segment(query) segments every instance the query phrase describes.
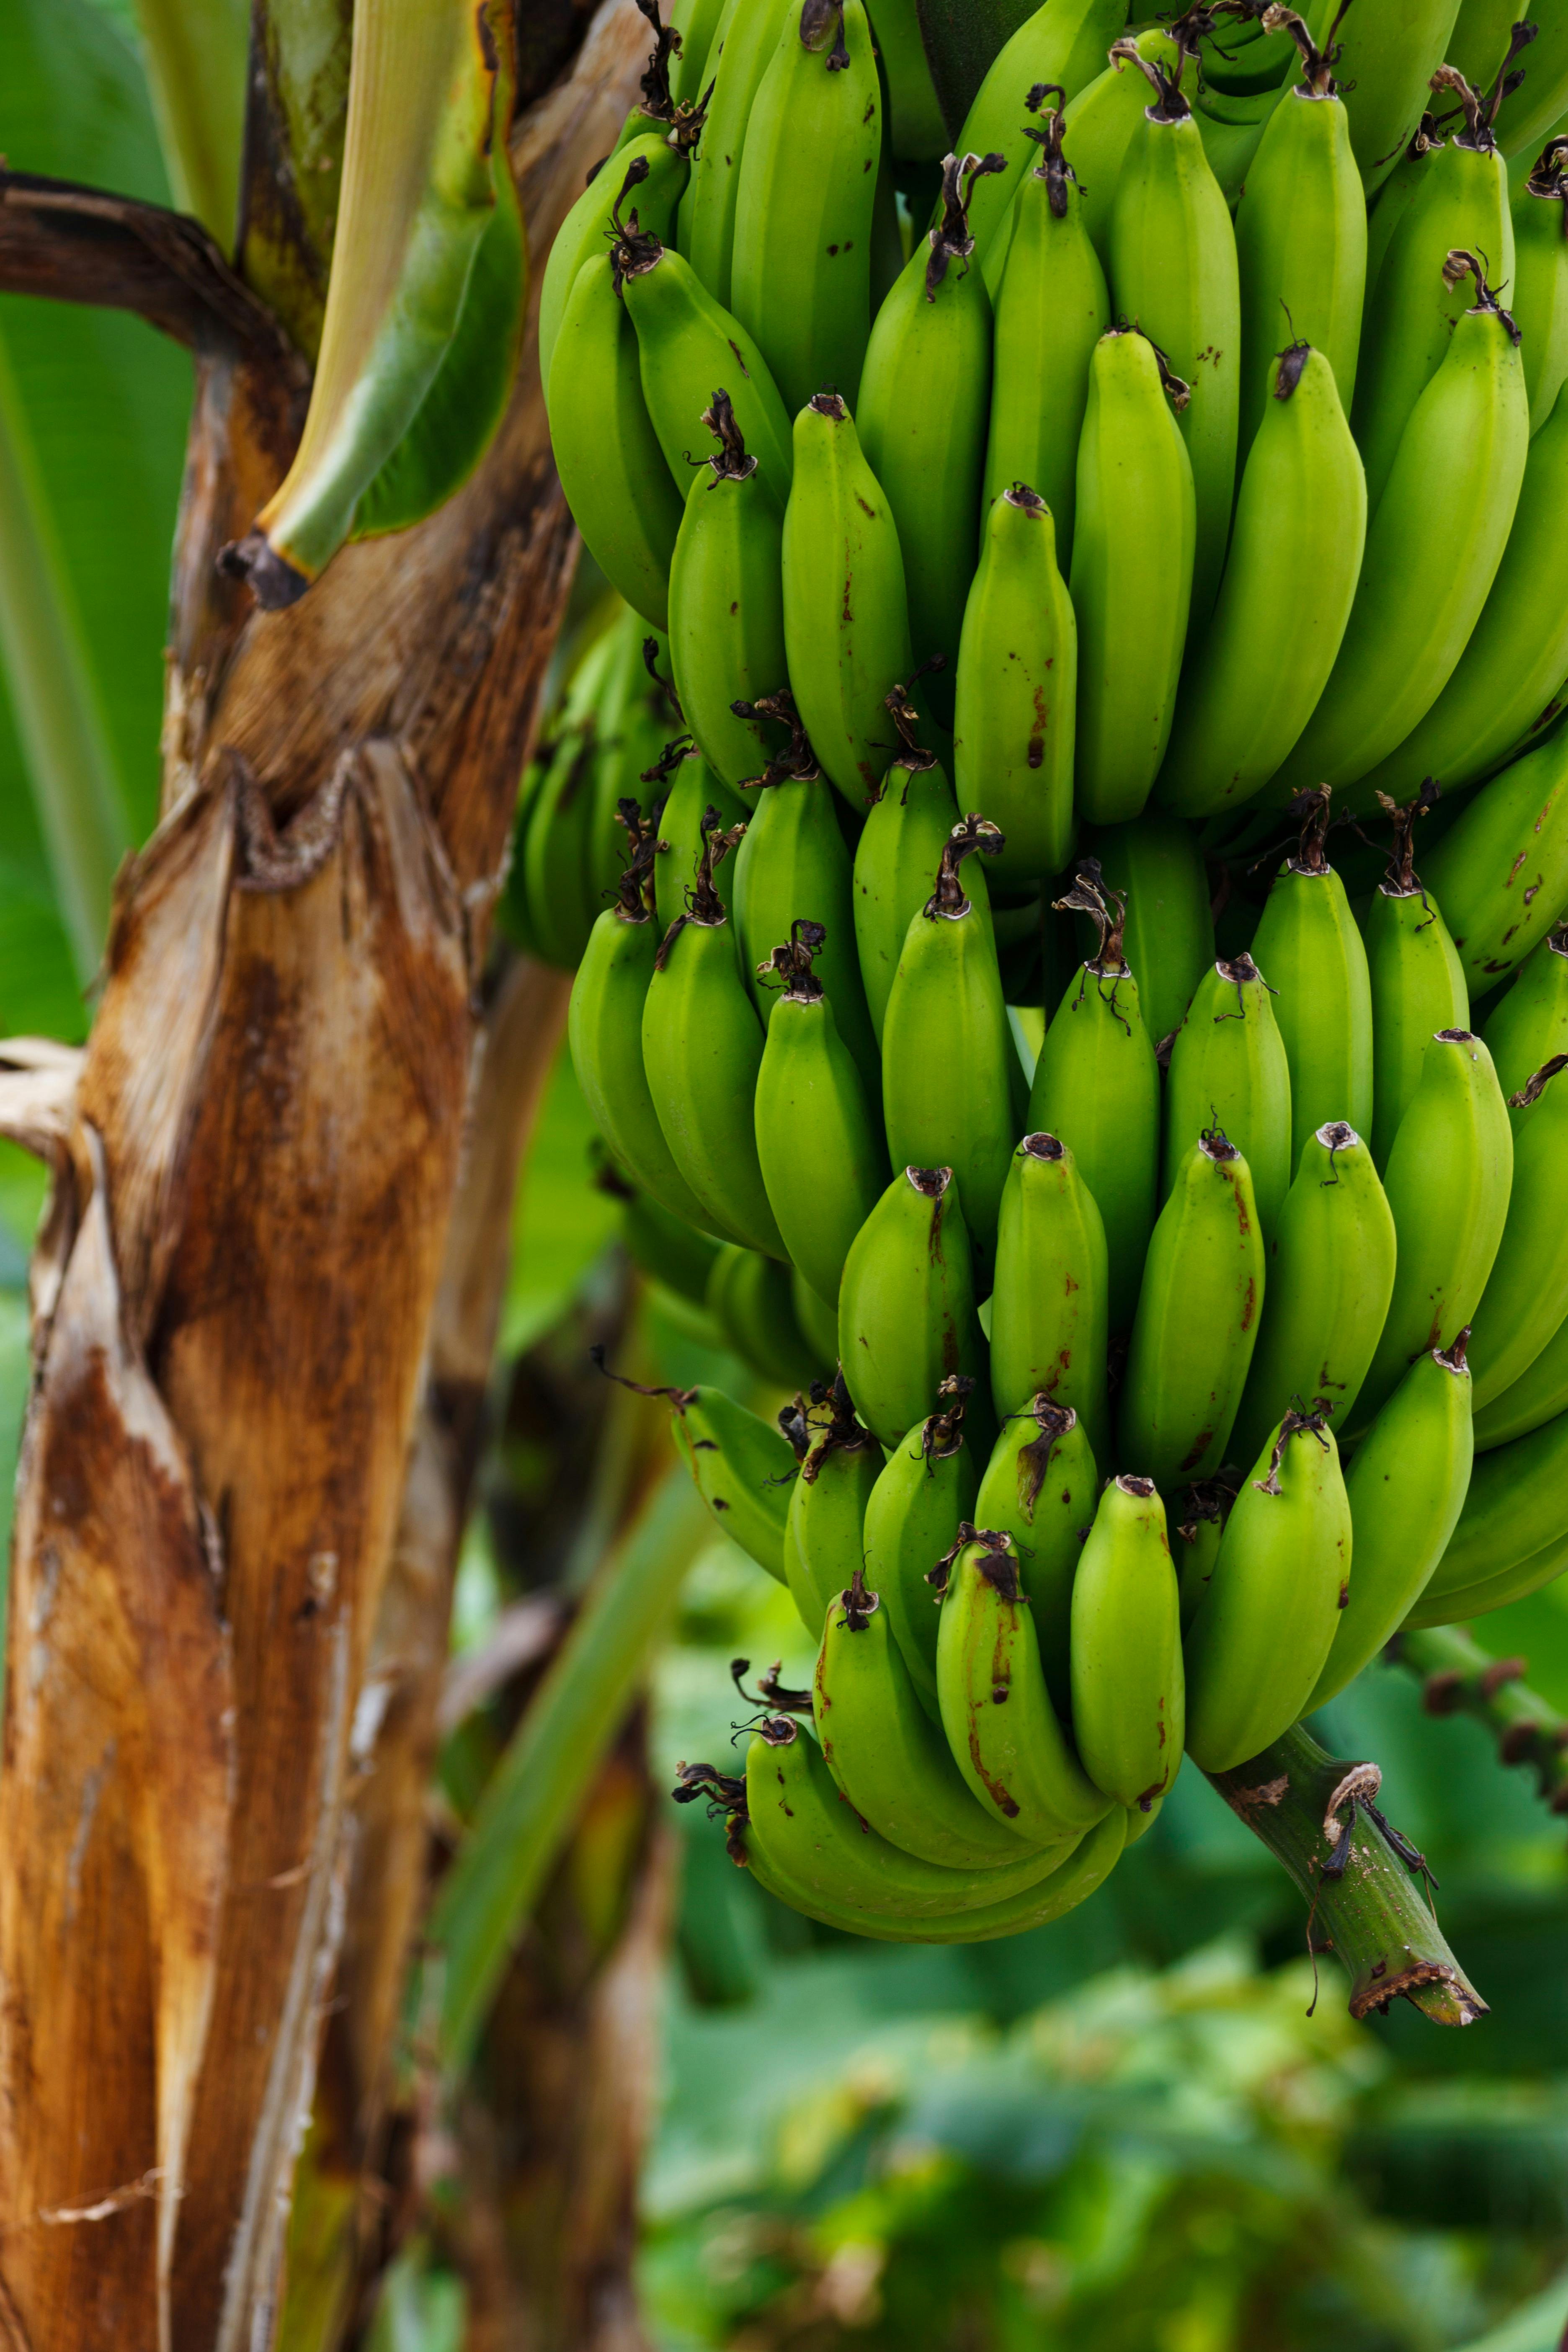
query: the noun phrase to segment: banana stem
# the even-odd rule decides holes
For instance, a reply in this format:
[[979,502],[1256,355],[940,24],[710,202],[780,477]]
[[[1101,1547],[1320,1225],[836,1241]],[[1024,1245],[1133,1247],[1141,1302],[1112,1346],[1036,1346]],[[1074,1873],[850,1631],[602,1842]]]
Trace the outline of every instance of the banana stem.
[[1388,1654],[1421,1679],[1424,1706],[1431,1715],[1467,1714],[1494,1736],[1502,1763],[1527,1768],[1535,1775],[1539,1794],[1555,1814],[1568,1813],[1568,1719],[1526,1683],[1527,1663],[1519,1657],[1497,1659],[1460,1627],[1447,1626],[1409,1632],[1397,1638]]
[[1381,1777],[1376,1767],[1331,1759],[1299,1725],[1260,1754],[1231,1770],[1206,1776],[1237,1814],[1279,1860],[1309,1902],[1309,1948],[1334,1951],[1351,1978],[1350,2012],[1359,2020],[1374,2008],[1384,2014],[1395,1998],[1406,1999],[1435,2024],[1464,2027],[1488,2013],[1488,2007],[1460,1969],[1410,1868],[1422,1866],[1420,1856],[1386,1824],[1374,1803]]

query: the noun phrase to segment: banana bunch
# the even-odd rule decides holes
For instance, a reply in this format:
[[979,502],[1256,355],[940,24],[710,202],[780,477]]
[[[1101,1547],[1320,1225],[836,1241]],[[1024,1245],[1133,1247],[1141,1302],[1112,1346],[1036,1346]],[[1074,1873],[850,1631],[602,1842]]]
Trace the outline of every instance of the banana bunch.
[[643,106],[557,238],[541,312],[546,398],[566,499],[623,611],[584,626],[521,817],[510,899],[521,934],[576,971],[571,1047],[614,1167],[638,1203],[633,1253],[785,1398],[774,1424],[712,1389],[673,1397],[676,1439],[720,1525],[790,1591],[817,1657],[809,1692],[763,1678],[743,1780],[692,1765],[677,1793],[725,1812],[732,1853],[796,1908],[868,1936],[955,1941],[1017,1932],[1082,1901],[1155,1815],[1186,1751],[1209,1773],[1237,1767],[1351,1681],[1399,1628],[1472,1617],[1568,1568],[1568,625],[1551,561],[1568,497],[1568,0],[1511,26],[1484,0],[1205,0],[1169,25],[1128,25],[1121,0],[1045,0],[1000,52],[949,147],[910,7],[886,0],[722,0],[662,30]]

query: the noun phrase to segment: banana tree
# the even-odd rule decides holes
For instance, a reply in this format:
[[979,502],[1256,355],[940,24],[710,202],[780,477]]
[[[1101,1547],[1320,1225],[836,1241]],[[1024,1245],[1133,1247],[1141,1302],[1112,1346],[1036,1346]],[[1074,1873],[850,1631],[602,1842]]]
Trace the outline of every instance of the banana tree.
[[[0,619],[77,973],[99,988],[86,1047],[0,1046],[0,1128],[47,1162],[53,1183],[32,1266],[33,1384],[18,1478],[0,1789],[0,2340],[17,2352],[332,2346],[355,2337],[390,2252],[392,2059],[403,2014],[458,2073],[492,2015],[510,2064],[456,2100],[454,2138],[475,2190],[466,2235],[472,2342],[635,2343],[626,2283],[647,2030],[636,1998],[659,1947],[665,1882],[657,1833],[604,1969],[541,2024],[516,1944],[573,1817],[638,1807],[636,1734],[618,1731],[691,1537],[693,1500],[660,1479],[657,1424],[621,1431],[608,1580],[584,1606],[486,1795],[443,1891],[422,1968],[409,1966],[426,1901],[429,1767],[442,1724],[452,1579],[478,1453],[514,1177],[565,1007],[561,976],[491,954],[513,808],[578,551],[548,448],[531,298],[556,229],[634,104],[649,40],[642,0],[138,0],[149,74],[182,211],[16,165],[0,172],[0,291],[137,314],[192,354],[195,393],[174,556],[156,824],[138,852],[89,690],[25,462],[0,467]],[[1228,1798],[1302,1880],[1374,2001],[1402,1990],[1456,2022],[1479,2007],[1405,1885],[1361,1779],[1306,1747]],[[509,2095],[541,2112],[576,2046],[588,2048],[555,2151],[570,2191],[500,2251],[520,2167],[498,2119]],[[1026,0],[919,0],[919,16],[950,133]],[[519,2265],[557,2283],[528,2302]],[[399,2084],[401,2121],[426,2092]]]

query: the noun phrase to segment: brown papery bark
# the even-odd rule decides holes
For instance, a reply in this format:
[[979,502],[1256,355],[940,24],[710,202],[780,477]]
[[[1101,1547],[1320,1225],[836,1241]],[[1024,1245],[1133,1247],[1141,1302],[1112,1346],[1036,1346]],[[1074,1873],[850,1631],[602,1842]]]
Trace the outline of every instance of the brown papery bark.
[[[276,350],[217,320],[196,334],[199,383],[176,558],[163,824],[119,884],[100,1005],[62,1141],[17,1507],[0,1807],[0,2342],[35,2351],[258,2352],[273,2340],[291,2173],[315,2079],[322,2000],[343,1937],[355,1753],[462,1151],[482,956],[519,775],[575,550],[550,460],[532,336],[501,434],[473,482],[414,532],[347,550],[297,608],[262,616],[214,564],[279,478],[300,422],[302,377]],[[626,0],[598,14],[569,78],[521,118],[513,145],[535,263],[629,103],[647,37]]]

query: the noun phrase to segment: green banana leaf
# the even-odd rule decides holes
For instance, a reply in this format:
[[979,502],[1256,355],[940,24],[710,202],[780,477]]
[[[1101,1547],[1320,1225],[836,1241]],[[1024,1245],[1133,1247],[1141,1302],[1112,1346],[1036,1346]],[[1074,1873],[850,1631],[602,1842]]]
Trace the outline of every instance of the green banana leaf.
[[[22,439],[39,522],[52,551],[68,637],[57,654],[79,686],[100,743],[118,814],[103,839],[83,845],[96,872],[106,875],[128,843],[143,838],[155,820],[170,556],[192,391],[189,356],[140,320],[123,313],[7,296],[0,304],[0,358],[14,395],[7,407],[13,438]],[[0,151],[14,167],[102,184],[151,202],[170,198],[141,62],[108,13],[84,0],[9,0],[0,11]],[[17,722],[17,685],[0,660],[0,1034],[34,1030],[74,1039],[84,1034],[89,1012],[79,991],[97,956],[76,957],[59,910],[61,877],[52,862]]]

